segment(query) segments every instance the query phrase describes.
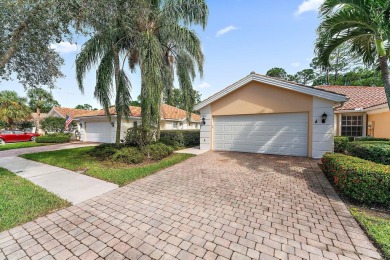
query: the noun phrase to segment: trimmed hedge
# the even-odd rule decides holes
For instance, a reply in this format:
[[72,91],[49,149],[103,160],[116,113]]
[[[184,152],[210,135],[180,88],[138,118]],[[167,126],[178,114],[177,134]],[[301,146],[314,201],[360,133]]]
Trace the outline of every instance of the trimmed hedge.
[[347,196],[361,203],[371,204],[390,205],[390,166],[379,164],[351,156],[340,154],[326,153],[322,159],[323,169],[325,173],[342,192]]
[[345,152],[347,145],[349,142],[349,138],[347,137],[341,136],[337,136],[335,137],[334,138],[334,152],[338,153],[342,153]]
[[355,141],[390,141],[390,139],[386,138],[382,138],[370,137],[357,137],[356,136]]
[[168,139],[174,142],[176,142],[181,146],[189,147],[193,146],[197,146],[200,145],[200,130],[164,130],[160,132],[160,138],[163,139],[164,143],[168,142],[166,140]]
[[347,144],[346,150],[350,155],[381,164],[390,165],[390,142],[386,141],[387,142],[375,141],[366,141],[362,142],[358,141],[356,142],[352,142]]
[[35,140],[35,142],[38,143],[65,143],[70,142],[71,135],[69,134],[48,134],[50,135],[38,136]]

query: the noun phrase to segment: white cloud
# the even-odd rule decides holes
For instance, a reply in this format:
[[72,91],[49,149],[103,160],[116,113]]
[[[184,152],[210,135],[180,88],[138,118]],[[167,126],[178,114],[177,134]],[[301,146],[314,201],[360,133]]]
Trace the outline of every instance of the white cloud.
[[51,44],[50,47],[51,48],[61,53],[68,53],[75,52],[79,49],[78,48],[77,44],[73,44],[69,42],[59,42],[61,43]]
[[203,82],[197,86],[199,87],[197,88],[201,89],[205,89],[211,87],[211,85],[210,84],[206,82]]
[[298,62],[295,62],[290,65],[294,67],[298,67],[302,64]]
[[228,26],[220,30],[216,33],[216,36],[219,37],[231,31],[239,29],[238,28],[238,27],[231,25],[232,26]]
[[305,0],[299,5],[298,9],[295,13],[296,16],[298,16],[306,12],[317,11],[318,11],[319,7],[323,4],[324,0]]

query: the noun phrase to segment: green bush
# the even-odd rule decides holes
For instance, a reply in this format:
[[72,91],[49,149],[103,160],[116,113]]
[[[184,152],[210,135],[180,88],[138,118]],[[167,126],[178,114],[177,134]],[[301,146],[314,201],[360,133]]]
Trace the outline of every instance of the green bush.
[[40,143],[63,143],[70,142],[70,134],[49,134],[51,135],[39,136],[35,139],[35,142]]
[[138,164],[143,162],[145,157],[144,156],[144,155],[138,148],[134,147],[126,147],[116,151],[114,155],[113,153],[112,160],[116,162],[120,162],[130,164]]
[[349,142],[349,141],[348,137],[341,136],[337,136],[335,137],[334,138],[334,152],[339,153],[343,153],[346,149],[346,147]]
[[339,154],[326,153],[322,159],[323,169],[325,173],[342,192],[347,196],[361,203],[371,204],[390,205],[390,166],[379,164],[351,156]]
[[166,145],[170,146],[175,149],[175,150],[180,148],[180,144],[176,141],[170,139],[166,137],[162,137],[164,138],[160,138],[159,142],[164,143]]
[[133,146],[142,147],[148,144],[152,143],[156,134],[156,129],[146,129],[141,126],[130,128],[129,128],[126,133],[125,140],[125,144]]
[[346,149],[348,154],[370,161],[387,165],[390,165],[390,142],[386,141],[387,142],[375,141],[357,141],[348,144]]
[[368,137],[357,137],[356,136],[355,141],[390,141],[390,139],[386,138],[382,138]]
[[142,148],[144,155],[153,160],[159,160],[166,157],[171,154],[172,154],[174,149],[171,147],[163,143],[158,142],[158,143],[151,144],[146,146]]
[[121,148],[114,144],[101,144],[101,145],[94,147],[89,153],[89,155],[98,159],[103,160],[111,159],[112,156]]
[[200,130],[162,130],[160,134],[160,138],[167,139],[169,139],[173,141],[178,143],[181,146],[189,147],[192,146],[196,146],[200,144]]

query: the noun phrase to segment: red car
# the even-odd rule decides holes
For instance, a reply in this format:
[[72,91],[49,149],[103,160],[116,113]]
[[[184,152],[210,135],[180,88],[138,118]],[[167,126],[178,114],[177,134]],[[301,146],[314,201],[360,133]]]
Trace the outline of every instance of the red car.
[[41,136],[39,134],[33,133],[28,133],[23,131],[13,130],[6,130],[1,132],[0,133],[0,142],[15,142],[30,141],[34,141],[37,136]]

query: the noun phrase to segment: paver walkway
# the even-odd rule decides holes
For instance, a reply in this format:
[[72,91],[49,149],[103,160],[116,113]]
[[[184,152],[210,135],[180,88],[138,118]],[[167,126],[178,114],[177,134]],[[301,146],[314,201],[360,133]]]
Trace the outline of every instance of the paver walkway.
[[381,257],[335,193],[318,167],[316,161],[302,158],[235,153],[220,153],[208,152],[120,188],[95,198],[59,211],[0,234],[0,258],[15,259],[23,258],[40,259],[187,259],[309,259],[368,259]]
[[209,151],[207,150],[201,150],[199,146],[196,147],[188,148],[182,150],[178,150],[174,152],[176,153],[191,154],[196,155],[200,155],[205,153]]

